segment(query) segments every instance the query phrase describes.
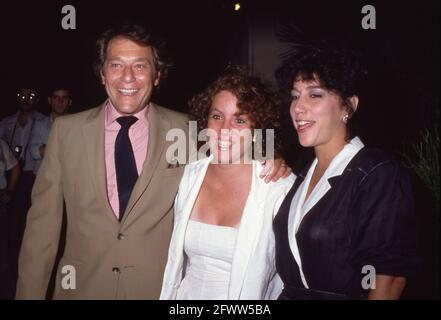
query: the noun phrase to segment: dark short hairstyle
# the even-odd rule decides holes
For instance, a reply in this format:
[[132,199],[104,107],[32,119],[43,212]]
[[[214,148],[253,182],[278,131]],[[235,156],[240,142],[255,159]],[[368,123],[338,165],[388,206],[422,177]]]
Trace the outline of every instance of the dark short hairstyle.
[[69,92],[69,96],[72,97],[72,90],[70,86],[70,85],[67,84],[62,82],[58,82],[60,83],[53,83],[49,89],[48,94],[49,97],[53,95],[55,91],[64,90],[68,91]]
[[[274,92],[269,84],[262,81],[259,77],[250,75],[249,70],[244,66],[229,66],[220,77],[210,84],[206,90],[194,96],[189,102],[191,119],[197,121],[198,131],[207,128],[209,115],[214,98],[220,91],[227,91],[233,94],[238,100],[237,105],[240,112],[247,115],[250,119],[252,129],[275,129],[274,153],[276,156],[280,154],[281,145],[279,141],[277,132],[280,126],[280,100]],[[263,145],[265,151],[265,134],[263,134]]]
[[157,72],[160,72],[162,80],[166,78],[169,70],[172,65],[172,61],[166,49],[166,43],[160,36],[155,34],[144,26],[139,24],[135,24],[123,23],[123,24],[107,30],[99,37],[96,43],[97,49],[97,57],[94,66],[94,71],[99,78],[100,74],[106,59],[107,49],[111,40],[119,37],[128,39],[142,46],[149,46],[152,48],[155,66]]
[[335,41],[328,41],[319,41],[312,45],[306,45],[298,46],[286,55],[281,66],[276,72],[276,77],[283,93],[290,94],[294,80],[305,80],[303,81],[315,80],[326,89],[336,94],[340,97],[350,116],[352,115],[352,108],[349,108],[350,104],[349,100],[352,96],[359,95],[360,89],[363,81],[366,74],[366,70],[362,64],[358,55],[342,43]]

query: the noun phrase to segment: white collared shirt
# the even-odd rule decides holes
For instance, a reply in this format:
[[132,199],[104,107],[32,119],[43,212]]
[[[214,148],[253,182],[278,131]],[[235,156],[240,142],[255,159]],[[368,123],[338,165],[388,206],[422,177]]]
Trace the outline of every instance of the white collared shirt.
[[302,281],[305,287],[309,288],[303,272],[299,250],[295,236],[303,219],[306,215],[329,190],[331,187],[328,180],[333,177],[341,175],[349,163],[353,158],[364,146],[361,140],[357,137],[355,137],[336,155],[314,188],[305,203],[306,194],[314,171],[318,161],[317,158],[315,158],[304,180],[299,187],[293,198],[291,203],[288,224],[289,244],[297,264],[298,264]]

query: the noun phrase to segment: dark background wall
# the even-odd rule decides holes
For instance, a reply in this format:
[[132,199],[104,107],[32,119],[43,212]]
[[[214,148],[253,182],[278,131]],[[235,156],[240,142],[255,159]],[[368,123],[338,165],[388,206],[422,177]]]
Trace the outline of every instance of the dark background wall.
[[[74,111],[80,111],[96,105],[105,99],[105,92],[92,71],[91,65],[94,58],[94,43],[98,35],[109,26],[127,18],[150,24],[167,39],[176,64],[166,84],[155,97],[156,102],[181,111],[186,111],[186,102],[192,95],[201,90],[230,62],[249,63],[256,47],[249,44],[251,38],[261,40],[268,35],[266,20],[274,21],[268,28],[292,22],[310,38],[319,38],[333,36],[347,40],[364,53],[369,71],[369,76],[357,115],[360,135],[366,144],[383,148],[399,156],[404,148],[418,139],[421,129],[435,125],[439,119],[439,0],[409,1],[308,1],[304,0],[280,1],[239,1],[243,7],[237,13],[233,9],[233,1],[224,0],[150,1],[126,1],[14,1],[2,6],[0,19],[2,98],[0,118],[15,111],[15,94],[20,86],[35,86],[41,94],[40,110],[48,111],[45,103],[47,91],[53,81],[61,80],[69,82],[74,92]],[[411,282],[405,296],[411,298],[439,298],[439,231],[438,216],[433,199],[417,177],[413,175],[421,232],[421,253],[427,263],[424,272]],[[366,4],[375,5],[377,17],[377,30],[365,30],[361,28],[361,7]],[[77,30],[62,30],[61,25],[61,8],[68,3],[75,6],[77,16]],[[299,154],[288,151],[287,158],[295,167]],[[292,150],[296,150],[296,139],[293,132],[288,132]],[[272,67],[259,68],[267,73]],[[274,54],[268,62],[274,64]]]
[[[1,91],[3,100],[0,117],[15,110],[14,99],[17,88],[24,84],[35,85],[40,91],[42,96],[40,109],[46,110],[45,97],[52,81],[60,79],[70,82],[74,92],[74,111],[80,111],[102,102],[105,97],[104,91],[90,68],[94,58],[94,43],[98,35],[109,26],[127,18],[153,25],[168,41],[170,50],[175,58],[176,64],[167,84],[156,98],[158,102],[178,110],[185,110],[187,99],[200,90],[221,71],[228,62],[248,63],[250,59],[249,36],[250,28],[263,25],[259,21],[273,20],[276,24],[295,23],[307,36],[315,38],[335,36],[348,40],[365,54],[370,72],[369,81],[359,109],[365,139],[368,143],[395,150],[399,149],[401,141],[408,141],[416,138],[420,129],[430,124],[438,117],[439,89],[439,1],[431,0],[404,2],[394,1],[369,1],[377,10],[377,30],[365,30],[361,28],[361,7],[367,3],[363,1],[241,1],[242,7],[238,13],[233,10],[233,1],[224,0],[154,1],[135,1],[127,0],[119,4],[106,1],[15,1],[2,8],[0,23],[2,46],[2,72],[3,78]],[[66,4],[75,5],[77,16],[77,30],[63,30],[61,26],[61,7]],[[253,38],[264,37],[264,31],[253,33]],[[274,57],[267,61],[272,66]]]

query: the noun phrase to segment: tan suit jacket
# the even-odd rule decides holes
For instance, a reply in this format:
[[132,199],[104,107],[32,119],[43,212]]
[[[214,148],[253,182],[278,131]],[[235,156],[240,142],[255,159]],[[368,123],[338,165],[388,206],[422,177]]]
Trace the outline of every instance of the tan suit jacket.
[[[107,194],[104,145],[104,130],[105,114],[103,105],[87,111],[59,118],[55,122],[50,134],[43,162],[36,179],[32,194],[32,206],[29,212],[19,262],[19,276],[16,298],[21,299],[44,299],[56,255],[61,225],[64,199],[67,213],[67,230],[65,251],[59,265],[54,295],[54,299],[155,299],[159,297],[173,223],[173,203],[183,171],[183,166],[170,168],[165,156],[167,148],[172,142],[165,141],[168,129],[179,128],[188,131],[188,119],[185,115],[151,104],[149,112],[149,140],[147,154],[142,171],[135,185],[122,221],[118,221],[109,203]],[[75,282],[70,281],[74,274]]]

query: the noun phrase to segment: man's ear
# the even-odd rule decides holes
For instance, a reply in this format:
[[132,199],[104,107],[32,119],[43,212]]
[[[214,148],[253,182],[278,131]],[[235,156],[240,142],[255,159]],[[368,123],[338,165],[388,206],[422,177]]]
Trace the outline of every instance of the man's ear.
[[102,85],[105,85],[105,77],[101,68],[100,72],[100,76]]
[[47,100],[48,104],[51,105],[52,98],[50,97],[48,97]]
[[356,111],[358,106],[359,100],[358,96],[354,95],[355,96],[350,97],[350,105],[353,110],[354,113]]
[[154,85],[155,87],[159,85],[160,80],[161,76],[161,72],[159,70],[156,77],[156,79],[154,81]]

